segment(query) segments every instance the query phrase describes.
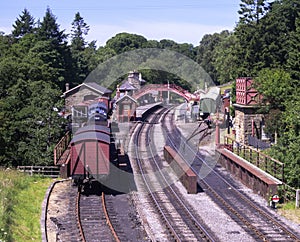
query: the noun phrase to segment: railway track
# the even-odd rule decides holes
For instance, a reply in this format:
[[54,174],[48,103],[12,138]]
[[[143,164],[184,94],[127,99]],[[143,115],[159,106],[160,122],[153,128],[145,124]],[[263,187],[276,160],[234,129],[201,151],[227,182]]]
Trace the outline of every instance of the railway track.
[[[58,186],[56,183],[49,193],[47,198],[46,211],[47,211],[45,227],[46,235],[43,241],[81,241],[85,242],[94,241],[123,241],[128,238],[119,230],[119,234],[117,234],[114,228],[117,221],[112,222],[110,216],[115,217],[110,206],[107,206],[105,195],[103,192],[101,194],[97,193],[91,193],[87,194],[79,192],[77,188],[71,185],[71,181],[66,181],[67,184]],[[59,212],[61,214],[54,216],[54,214]]]
[[49,241],[81,241],[80,234],[77,225],[77,219],[75,211],[75,207],[77,195],[77,188],[72,186],[70,180],[67,181],[54,183],[51,189],[47,195],[45,209],[46,213],[45,230],[45,236],[42,240],[46,242]]
[[115,241],[119,242],[120,240],[114,228],[107,210],[105,199],[105,195],[102,191],[101,197],[99,194],[93,194],[85,195],[78,192],[77,197],[77,204],[76,208],[77,216],[77,222],[81,237],[83,241]]
[[220,173],[212,168],[210,164],[206,162],[200,154],[186,140],[175,126],[173,122],[173,119],[168,116],[168,124],[165,120],[164,126],[168,131],[168,142],[180,155],[184,160],[186,155],[182,155],[179,143],[184,144],[185,152],[191,153],[195,158],[192,164],[192,168],[198,175],[199,169],[210,169],[210,173],[202,179],[198,179],[198,183],[211,198],[223,209],[230,215],[232,219],[239,223],[251,236],[257,240],[266,241],[300,241],[300,235],[290,229],[276,216],[275,217],[268,212],[266,208],[262,208],[253,201],[247,195],[240,191],[232,184],[225,179],[223,177]]
[[162,162],[154,150],[154,146],[151,132],[152,132],[153,124],[157,123],[160,117],[165,110],[164,109],[156,112],[150,122],[141,124],[138,125],[134,140],[135,144],[135,151],[136,161],[141,175],[144,182],[145,191],[147,191],[152,202],[155,206],[165,224],[168,236],[168,240],[185,241],[214,241],[213,236],[209,230],[202,225],[203,223],[199,217],[195,216],[195,212],[190,209],[177,190],[170,182],[171,178],[169,172],[163,172]]

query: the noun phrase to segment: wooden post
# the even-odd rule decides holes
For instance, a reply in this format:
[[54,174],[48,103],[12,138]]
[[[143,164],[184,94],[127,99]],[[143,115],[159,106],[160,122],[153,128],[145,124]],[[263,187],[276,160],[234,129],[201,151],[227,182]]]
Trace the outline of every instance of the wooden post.
[[296,206],[295,204],[296,208],[299,208],[300,196],[300,189],[297,189],[296,192]]
[[218,147],[220,143],[220,133],[219,122],[218,118],[219,120],[219,114],[217,111],[216,126],[216,131],[215,135],[216,133],[215,141],[216,147]]

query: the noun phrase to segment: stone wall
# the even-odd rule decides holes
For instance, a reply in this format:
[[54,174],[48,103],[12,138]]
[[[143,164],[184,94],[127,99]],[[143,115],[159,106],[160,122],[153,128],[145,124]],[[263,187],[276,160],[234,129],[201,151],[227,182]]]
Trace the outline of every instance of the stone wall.
[[[75,106],[83,102],[84,101],[84,97],[89,96],[94,96],[94,98],[102,96],[99,93],[99,92],[94,91],[86,87],[82,87],[78,90],[74,91],[74,93],[72,93],[67,97],[65,99],[65,104],[66,110],[70,112],[72,106]],[[92,97],[91,99],[93,99]]]
[[234,127],[236,134],[236,141],[242,143],[249,145],[248,144],[248,135],[252,135],[252,119],[254,123],[254,136],[258,138],[260,138],[261,133],[261,129],[260,125],[263,117],[263,114],[261,114],[257,113],[257,109],[255,108],[251,108],[247,107],[247,108],[236,107],[235,112],[235,116]]

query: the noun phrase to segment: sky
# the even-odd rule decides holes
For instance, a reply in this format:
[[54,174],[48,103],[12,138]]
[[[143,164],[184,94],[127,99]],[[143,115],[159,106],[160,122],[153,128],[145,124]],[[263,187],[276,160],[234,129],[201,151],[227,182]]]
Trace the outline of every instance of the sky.
[[119,33],[124,32],[141,35],[150,40],[171,39],[178,43],[190,43],[197,46],[205,34],[211,34],[225,30],[233,30],[239,18],[238,13],[240,0],[150,0],[139,1],[135,0],[68,0],[14,0],[4,1],[0,1],[0,30],[7,34],[11,33],[12,26],[21,13],[26,8],[36,20],[42,20],[48,6],[56,17],[61,30],[66,30],[66,33],[70,33],[71,25],[76,13],[79,12],[84,21],[90,26],[90,30],[87,36],[85,37],[87,41],[97,40],[97,46],[104,46],[107,40]]

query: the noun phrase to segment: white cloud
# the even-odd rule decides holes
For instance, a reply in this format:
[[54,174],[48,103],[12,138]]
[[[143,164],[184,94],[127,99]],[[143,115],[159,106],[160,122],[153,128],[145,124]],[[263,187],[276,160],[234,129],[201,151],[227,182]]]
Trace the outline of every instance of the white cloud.
[[222,26],[208,25],[180,22],[182,23],[162,22],[143,22],[125,22],[119,25],[103,24],[91,24],[89,34],[87,38],[89,41],[93,40],[97,40],[97,46],[104,46],[107,40],[113,37],[118,33],[125,32],[142,35],[149,40],[154,39],[154,40],[169,39],[173,40],[178,43],[190,43],[197,46],[204,35],[219,32],[223,30],[232,30],[234,26]]
[[12,28],[4,27],[0,26],[0,32],[4,32],[6,36],[7,35],[10,34],[12,30]]

